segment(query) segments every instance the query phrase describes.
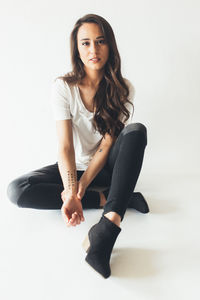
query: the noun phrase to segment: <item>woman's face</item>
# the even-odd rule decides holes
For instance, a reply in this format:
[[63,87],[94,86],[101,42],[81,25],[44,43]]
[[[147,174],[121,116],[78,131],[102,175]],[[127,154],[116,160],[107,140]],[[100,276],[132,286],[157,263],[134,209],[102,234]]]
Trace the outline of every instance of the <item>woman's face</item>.
[[[102,32],[100,28],[97,24],[93,23],[84,23],[79,29],[77,35],[77,44],[80,57],[86,69],[95,70],[97,71],[102,69],[106,63],[108,59],[109,53],[109,47],[105,40]],[[92,61],[91,59],[95,57],[96,57],[100,60],[96,61]]]

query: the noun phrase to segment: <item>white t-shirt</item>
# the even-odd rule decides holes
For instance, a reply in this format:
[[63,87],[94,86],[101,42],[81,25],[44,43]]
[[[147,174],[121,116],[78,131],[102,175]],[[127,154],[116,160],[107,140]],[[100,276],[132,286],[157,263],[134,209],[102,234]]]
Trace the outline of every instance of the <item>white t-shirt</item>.
[[[81,100],[79,89],[77,85],[71,86],[65,82],[61,79],[57,79],[52,83],[51,98],[52,109],[54,120],[63,120],[72,119],[73,140],[75,152],[76,170],[86,170],[88,166],[90,161],[95,153],[103,137],[98,131],[95,132],[92,124],[93,112],[88,111],[83,103],[82,98]],[[130,112],[130,116],[126,123],[124,122],[125,116],[123,115],[120,119],[126,126],[132,122],[133,112],[132,105],[126,103],[125,105]],[[124,79],[129,87],[130,92],[129,99],[133,103],[134,96],[135,94],[135,90],[132,84],[129,80],[124,78]]]

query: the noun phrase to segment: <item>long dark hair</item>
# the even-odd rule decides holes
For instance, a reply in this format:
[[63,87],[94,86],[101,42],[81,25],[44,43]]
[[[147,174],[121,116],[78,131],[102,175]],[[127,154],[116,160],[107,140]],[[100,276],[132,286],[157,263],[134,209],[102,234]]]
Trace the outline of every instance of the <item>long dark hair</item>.
[[79,84],[86,74],[83,66],[84,66],[80,58],[77,43],[77,36],[78,30],[83,23],[94,23],[98,24],[104,34],[105,40],[108,44],[109,48],[109,56],[104,68],[104,74],[93,99],[94,103],[95,111],[92,122],[94,129],[99,131],[100,134],[104,136],[107,133],[116,138],[124,127],[124,124],[119,119],[122,114],[126,116],[124,122],[128,120],[130,113],[124,104],[128,102],[132,104],[128,99],[129,93],[129,88],[122,76],[121,71],[121,60],[113,31],[109,23],[101,16],[94,14],[88,14],[77,20],[77,21],[71,33],[70,38],[71,61],[72,65],[72,72],[69,72],[63,76],[57,77],[72,85]]

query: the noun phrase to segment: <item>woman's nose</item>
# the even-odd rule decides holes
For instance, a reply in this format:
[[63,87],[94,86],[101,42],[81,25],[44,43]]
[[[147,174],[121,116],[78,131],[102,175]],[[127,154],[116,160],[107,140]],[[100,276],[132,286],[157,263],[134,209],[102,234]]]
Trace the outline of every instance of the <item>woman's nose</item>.
[[97,51],[98,46],[94,43],[91,43],[90,48],[90,52],[92,53],[96,53]]

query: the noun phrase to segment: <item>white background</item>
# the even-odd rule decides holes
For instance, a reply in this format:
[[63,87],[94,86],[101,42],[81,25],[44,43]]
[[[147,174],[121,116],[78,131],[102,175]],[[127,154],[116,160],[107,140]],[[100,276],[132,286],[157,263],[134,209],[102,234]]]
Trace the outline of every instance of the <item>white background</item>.
[[[199,154],[200,66],[200,2],[196,0],[175,0],[161,1],[157,0],[119,1],[66,1],[62,0],[0,1],[0,27],[1,45],[0,49],[1,141],[1,228],[3,239],[2,253],[3,267],[1,271],[3,287],[2,291],[4,299],[30,299],[29,291],[34,299],[64,299],[68,296],[77,298],[94,299],[94,293],[102,299],[109,291],[115,298],[123,296],[132,299],[134,295],[138,299],[187,299],[192,294],[197,295],[198,289],[197,281],[199,269],[199,234],[194,234],[199,225],[199,191],[198,187],[200,163]],[[7,183],[26,172],[57,162],[57,154],[55,123],[51,112],[50,99],[51,85],[54,78],[71,70],[69,36],[77,19],[88,13],[99,14],[110,23],[114,31],[122,63],[122,75],[132,81],[136,91],[134,122],[144,123],[148,130],[148,141],[142,170],[137,189],[144,193],[149,202],[151,213],[144,216],[135,212],[127,212],[127,217],[122,224],[123,234],[118,243],[118,250],[126,243],[126,247],[120,254],[122,259],[113,260],[113,267],[118,264],[115,275],[106,280],[101,279],[90,271],[79,253],[80,241],[92,224],[98,220],[100,213],[94,210],[84,213],[90,222],[70,230],[65,228],[58,211],[49,211],[21,210],[9,202],[6,193]],[[128,258],[132,249],[138,263],[129,270]],[[147,248],[153,245],[155,251],[153,255]],[[48,254],[50,243],[54,254]],[[136,231],[126,233],[130,226]],[[80,261],[84,265],[80,274]],[[28,246],[28,253],[23,249]],[[44,235],[47,241],[44,245]],[[167,238],[162,237],[165,232]],[[66,269],[62,270],[65,263]],[[93,280],[93,285],[88,284]]]

